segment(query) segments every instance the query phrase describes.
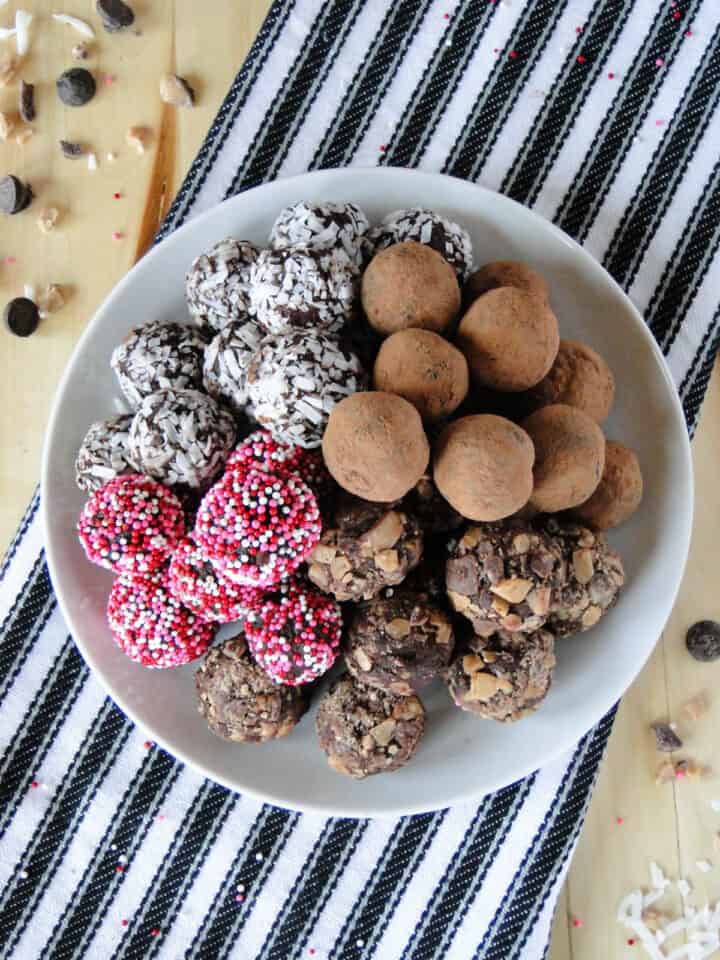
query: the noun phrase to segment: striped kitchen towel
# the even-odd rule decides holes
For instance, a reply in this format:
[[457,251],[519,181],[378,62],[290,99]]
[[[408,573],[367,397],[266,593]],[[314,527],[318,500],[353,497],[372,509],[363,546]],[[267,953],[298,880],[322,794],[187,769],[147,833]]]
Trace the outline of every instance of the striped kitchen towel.
[[[104,694],[81,660],[63,624],[44,563],[36,497],[7,556],[0,578],[2,746],[0,761],[0,957],[51,958],[313,960],[537,960],[545,955],[554,906],[585,812],[613,717],[609,715],[568,754],[524,780],[476,803],[418,816],[373,821],[323,818],[272,808],[206,781],[148,742]],[[639,307],[667,356],[692,432],[720,337],[720,165],[717,152],[720,87],[720,9],[714,0],[276,0],[167,218],[159,237],[229,195],[265,181],[317,167],[378,164],[417,166],[479,181],[533,207],[579,240],[613,274]]]

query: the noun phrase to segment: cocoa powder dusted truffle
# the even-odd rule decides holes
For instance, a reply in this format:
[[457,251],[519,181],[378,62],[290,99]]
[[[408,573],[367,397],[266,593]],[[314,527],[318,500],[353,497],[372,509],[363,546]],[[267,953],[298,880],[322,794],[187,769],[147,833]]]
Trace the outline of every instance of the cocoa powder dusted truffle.
[[114,349],[111,359],[111,365],[116,374],[120,387],[132,408],[137,409],[145,397],[160,390],[169,389],[192,389],[201,387],[205,343],[197,330],[182,324],[153,321],[130,331],[124,342]]
[[438,252],[454,269],[460,281],[464,280],[471,271],[473,263],[472,245],[468,232],[458,224],[432,211],[420,207],[394,211],[385,216],[380,225],[371,230],[369,236],[370,244],[376,252],[398,243],[413,241],[426,246]]
[[375,774],[394,771],[405,765],[415,752],[424,733],[425,713],[422,703],[417,696],[399,696],[358,682],[345,673],[331,687],[319,703],[316,724],[320,745],[327,755],[329,765],[338,772],[360,779]]
[[124,474],[137,472],[137,467],[133,464],[129,451],[129,428],[132,421],[132,415],[122,415],[93,423],[89,429],[78,452],[75,464],[75,473],[77,486],[88,493],[98,489],[111,479]]
[[584,343],[568,340],[561,340],[557,356],[548,374],[527,394],[528,412],[552,404],[560,403],[579,408],[599,424],[606,420],[613,404],[615,387],[613,374],[604,359],[594,350]]
[[237,413],[242,413],[248,402],[248,371],[262,341],[262,333],[254,322],[246,320],[229,321],[207,346],[204,353],[203,376],[204,387],[211,396]]
[[494,521],[509,516],[525,505],[531,495],[533,480],[532,470],[534,455],[533,444],[525,431],[510,421],[493,415],[476,415],[459,419],[448,425],[436,441],[434,451],[434,481],[441,494],[460,514],[469,519],[481,521]]
[[429,457],[429,446],[420,417],[415,408],[403,398],[383,392],[355,393],[339,402],[331,411],[322,443],[323,456],[329,471],[341,487],[366,500],[388,502],[398,499],[410,490],[425,471]]
[[453,629],[449,615],[422,596],[408,591],[403,588],[388,598],[378,598],[358,605],[349,625],[345,650],[345,661],[349,671],[361,682],[396,694],[409,695],[436,679],[450,663],[454,645]]
[[383,588],[397,586],[419,562],[422,555],[423,539],[417,521],[404,511],[383,505],[358,501],[352,509],[336,515],[337,526],[324,530],[318,543],[307,558],[309,579],[323,591],[332,594],[339,601],[369,599],[377,595]]
[[293,330],[337,332],[351,316],[356,296],[356,270],[341,253],[331,250],[317,250],[306,246],[262,251],[252,266],[250,278],[250,296],[251,310],[266,333],[275,335]]
[[543,629],[530,633],[511,633],[500,631],[487,638],[473,637],[462,653],[453,663],[446,674],[449,694],[457,706],[484,718],[507,722],[515,721],[535,711],[545,697],[550,687],[556,662],[554,651],[554,637],[549,631]]
[[615,605],[625,580],[624,568],[620,556],[608,546],[601,534],[594,533],[582,525],[549,517],[542,522],[541,528],[561,550],[567,571],[566,581],[553,596],[547,625],[557,636],[565,636],[585,631],[596,625],[606,612]]
[[129,447],[132,458],[142,472],[169,485],[195,489],[206,487],[222,470],[226,459],[236,440],[236,429],[232,416],[210,397],[195,390],[168,390],[159,391],[145,398],[141,404],[130,427]]
[[308,448],[319,447],[330,413],[339,401],[365,387],[365,377],[358,358],[333,338],[314,331],[294,331],[278,337],[269,337],[263,341],[248,368],[247,384],[254,417],[280,441]]
[[521,525],[496,523],[470,527],[451,552],[446,565],[446,584],[448,597],[454,609],[470,620],[476,633],[487,636],[499,629],[511,631],[531,632],[543,626],[567,581],[566,559],[560,545],[545,531]]
[[409,328],[422,328],[440,333],[449,326],[460,309],[460,291],[454,271],[443,257],[430,248],[414,242],[403,242],[390,247],[375,255],[363,274],[361,288],[362,305],[371,326],[384,336]]
[[464,355],[445,339],[432,331],[420,329],[406,329],[394,333],[383,342],[374,364],[373,381],[375,389],[402,396],[416,407],[424,421],[434,422],[452,414],[462,402],[467,394],[469,383],[468,367]]
[[201,255],[193,262],[186,278],[186,299],[189,310],[195,321],[201,327],[219,331],[230,321],[243,320],[247,315],[250,305],[249,295],[250,269],[259,254],[257,250],[250,242],[228,238],[219,242],[209,251]]
[[195,675],[195,682],[198,699],[198,708],[214,734],[229,741],[245,743],[262,743],[287,735],[307,710],[308,702],[307,694],[302,688],[283,686],[275,684],[250,656],[245,638],[240,634],[211,649]]
[[365,238],[369,228],[368,218],[356,204],[327,202],[318,204],[300,200],[282,210],[271,229],[270,244],[273,248],[278,249],[302,245],[315,249],[341,251],[354,266],[360,267],[363,263]]
[[456,344],[466,357],[473,379],[480,385],[495,390],[514,392],[526,390],[538,383],[550,370],[558,352],[559,335],[557,318],[545,301],[524,291],[509,287],[501,287],[484,294],[473,302],[461,320],[456,337]]
[[617,442],[607,441],[604,470],[600,483],[590,498],[575,508],[573,512],[579,520],[595,530],[602,531],[618,526],[635,513],[641,503],[643,490],[643,480],[638,458],[633,450]]
[[598,486],[603,473],[605,457],[605,438],[598,424],[581,410],[561,403],[541,408],[523,421],[522,426],[531,437],[535,450],[534,478],[531,502],[538,511],[553,513],[572,508],[586,501]]
[[546,282],[540,274],[524,262],[516,261],[495,261],[485,265],[473,273],[467,280],[463,289],[463,301],[466,307],[488,291],[502,287],[511,287],[524,291],[549,303],[549,292]]

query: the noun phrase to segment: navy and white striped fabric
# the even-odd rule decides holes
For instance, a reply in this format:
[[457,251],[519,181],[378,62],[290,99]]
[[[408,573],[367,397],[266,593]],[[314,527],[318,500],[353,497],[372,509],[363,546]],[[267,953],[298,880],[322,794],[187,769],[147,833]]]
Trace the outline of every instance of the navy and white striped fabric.
[[[393,821],[331,820],[274,809],[207,782],[149,743],[105,696],[78,655],[60,616],[45,566],[35,498],[0,573],[0,709],[0,957],[51,958],[241,958],[245,960],[537,960],[545,955],[554,904],[579,832],[612,720],[609,715],[569,754],[523,781],[471,805]],[[351,164],[417,166],[473,179],[532,206],[582,242],[626,288],[663,346],[692,432],[720,339],[720,165],[718,155],[720,80],[720,10],[713,0],[276,0],[163,226],[160,237],[233,192],[306,169]]]

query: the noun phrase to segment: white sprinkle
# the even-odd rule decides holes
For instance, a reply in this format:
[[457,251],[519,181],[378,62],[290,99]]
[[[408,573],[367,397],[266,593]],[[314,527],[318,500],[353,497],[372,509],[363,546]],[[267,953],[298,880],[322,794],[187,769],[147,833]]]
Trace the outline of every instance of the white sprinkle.
[[359,948],[363,947],[365,943],[366,942],[362,939],[358,939],[357,941],[356,939],[356,946]]
[[35,297],[35,289],[33,285],[29,284],[24,284],[24,296],[28,299],[34,301]]
[[23,56],[29,51],[29,28],[33,18],[32,14],[24,10],[17,10],[15,17],[16,43],[17,55]]
[[65,24],[73,28],[79,33],[89,39],[94,39],[95,33],[92,27],[84,21],[76,17],[61,13],[55,13],[51,15],[55,21]]
[[114,162],[116,158],[116,154],[113,152],[108,152],[106,155],[106,159],[110,162]]
[[110,848],[112,852],[113,851],[117,850],[117,844],[111,844]]
[[41,789],[46,791],[49,790],[49,787],[47,783],[42,783],[41,785]]
[[651,861],[649,867],[651,883],[655,889],[663,889],[669,885],[670,881],[665,876],[662,870],[655,861]]
[[264,858],[262,853],[257,853],[255,858],[257,862],[261,862]]
[[88,168],[91,172],[97,170],[98,165],[96,153],[88,153]]
[[239,893],[244,893],[246,888],[244,884],[239,884],[235,890]]
[[677,886],[681,896],[685,897],[688,896],[692,889],[688,881],[684,878],[680,878],[677,882]]
[[697,860],[696,863],[696,867],[703,873],[707,873],[711,871],[713,867],[709,861],[705,860]]
[[9,38],[15,36],[16,32],[15,28],[0,28],[0,40]]
[[19,872],[19,877],[22,879],[27,879],[29,873],[25,870],[23,870]]
[[714,799],[710,801],[710,805],[713,811],[716,812],[720,812],[720,799]]
[[118,857],[118,862],[123,865],[127,864],[128,860],[127,856],[123,854]]

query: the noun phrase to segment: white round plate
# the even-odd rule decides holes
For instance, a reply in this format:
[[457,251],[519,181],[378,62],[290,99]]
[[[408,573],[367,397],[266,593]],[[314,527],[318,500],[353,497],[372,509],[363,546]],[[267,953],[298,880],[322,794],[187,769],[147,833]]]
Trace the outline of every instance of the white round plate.
[[[88,326],[67,369],[55,400],[44,456],[42,483],[47,557],[61,607],[81,653],[117,704],[161,746],[218,783],[286,807],[345,816],[400,815],[439,808],[495,790],[528,774],[577,741],[624,692],[649,656],[670,613],[683,571],[691,530],[692,480],[688,439],[680,405],[660,352],[637,311],[601,266],[553,225],[505,197],[458,179],[402,169],[378,168],[321,171],[264,185],[235,197],[185,225],[142,259],[114,290]],[[195,706],[194,667],[151,671],[129,661],[114,644],[104,619],[111,576],[86,560],[74,530],[85,497],[74,485],[75,454],[91,421],[115,413],[119,392],[108,364],[112,350],[132,326],[151,320],[185,318],[184,275],[194,257],[228,234],[263,245],[279,209],[298,199],[355,201],[376,221],[395,208],[428,205],[464,225],[472,236],[477,264],[502,258],[528,261],[546,277],[563,336],[588,342],[606,357],[617,379],[617,399],[606,433],[637,449],[645,478],[645,501],[633,519],[611,537],[626,562],[627,584],[618,606],[590,633],[558,643],[558,666],[551,693],[536,714],[513,725],[483,721],[454,708],[440,683],[423,696],[428,713],[426,735],[413,761],[397,773],[357,782],[331,771],[316,741],[312,710],[289,737],[261,747],[228,744],[210,734]]]

